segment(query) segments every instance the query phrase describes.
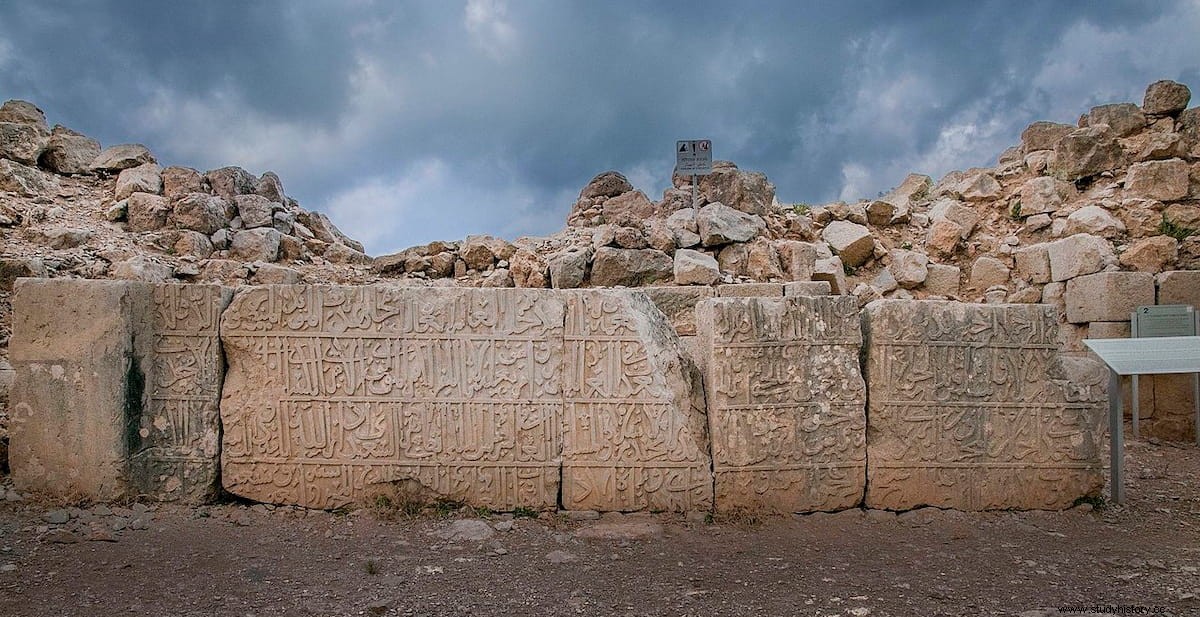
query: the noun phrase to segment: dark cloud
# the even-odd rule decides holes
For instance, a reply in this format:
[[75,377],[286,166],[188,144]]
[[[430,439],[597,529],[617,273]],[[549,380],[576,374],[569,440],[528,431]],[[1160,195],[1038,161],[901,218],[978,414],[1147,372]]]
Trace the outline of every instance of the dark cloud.
[[238,163],[256,172],[274,168],[305,206],[329,209],[341,226],[364,237],[374,252],[467,233],[547,233],[560,227],[574,195],[591,176],[608,168],[622,170],[654,197],[669,181],[675,138],[714,138],[717,156],[769,174],[784,201],[815,201],[869,196],[899,182],[908,170],[939,175],[952,168],[989,163],[1033,119],[1068,121],[1094,103],[1139,99],[1145,84],[1165,76],[1200,86],[1200,10],[1194,2],[857,2],[671,3],[472,0],[468,3],[324,2],[113,2],[9,3],[0,22],[0,93],[38,102],[52,118],[108,142],[143,140],[166,162],[204,167]]

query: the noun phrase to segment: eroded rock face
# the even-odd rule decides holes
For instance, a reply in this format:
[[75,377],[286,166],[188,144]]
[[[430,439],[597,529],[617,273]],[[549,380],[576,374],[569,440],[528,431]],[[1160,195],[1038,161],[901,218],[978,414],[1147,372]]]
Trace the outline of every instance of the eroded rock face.
[[720,298],[701,301],[697,309],[700,356],[705,359],[707,405],[713,448],[717,510],[726,511],[742,509],[794,512],[837,510],[855,506],[861,501],[865,483],[866,457],[866,391],[858,363],[861,340],[857,301],[852,297],[796,297],[784,298]]
[[1059,357],[1058,324],[1053,308],[1045,305],[976,305],[929,301],[880,300],[867,306],[865,316],[869,401],[867,507],[903,510],[925,505],[966,510],[1007,509],[1060,509],[1069,507],[1080,497],[1097,494],[1103,486],[1101,444],[1104,434],[1105,372]]

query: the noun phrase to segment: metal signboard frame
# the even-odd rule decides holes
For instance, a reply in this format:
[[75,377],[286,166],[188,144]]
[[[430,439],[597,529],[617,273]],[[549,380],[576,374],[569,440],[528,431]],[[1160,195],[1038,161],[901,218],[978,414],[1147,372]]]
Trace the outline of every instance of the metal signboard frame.
[[[1175,305],[1138,306],[1131,315],[1131,338],[1150,338],[1200,335],[1200,314],[1192,305]],[[1139,376],[1134,373],[1131,377],[1131,409],[1132,433],[1134,438],[1140,438],[1140,397]],[[1193,397],[1195,408],[1196,432],[1196,442],[1200,446],[1200,374],[1193,374]]]
[[[1110,451],[1110,489],[1113,502],[1119,504],[1124,503],[1123,468],[1124,437],[1123,432],[1121,376],[1145,374],[1175,374],[1200,373],[1200,336],[1177,336],[1169,337],[1116,339],[1091,339],[1083,341],[1085,345],[1098,355],[1109,368],[1110,373],[1108,384]],[[1200,440],[1200,426],[1198,426],[1198,440]]]
[[712,141],[707,139],[700,140],[680,140],[676,142],[676,163],[675,174],[691,174],[692,198],[691,206],[695,207],[697,199],[697,176],[712,174]]

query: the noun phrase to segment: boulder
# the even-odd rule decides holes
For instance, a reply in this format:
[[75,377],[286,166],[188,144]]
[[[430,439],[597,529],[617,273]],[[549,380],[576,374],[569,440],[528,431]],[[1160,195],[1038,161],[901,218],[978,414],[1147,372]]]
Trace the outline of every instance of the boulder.
[[888,269],[897,284],[907,289],[911,289],[922,285],[928,276],[929,262],[928,258],[925,254],[915,251],[903,249],[893,249],[890,253],[891,262]]
[[80,174],[90,172],[90,164],[102,152],[99,142],[62,126],[55,126],[50,136],[49,141],[39,160],[41,165],[59,174]]
[[1175,238],[1163,235],[1139,239],[1135,242],[1120,255],[1119,260],[1120,264],[1126,268],[1140,272],[1156,273],[1166,270],[1174,265],[1178,258],[1178,242]]
[[162,283],[171,280],[173,273],[172,267],[160,263],[141,253],[128,259],[113,263],[109,274],[113,279],[139,281],[150,283]]
[[210,235],[230,224],[227,215],[227,203],[220,198],[203,193],[189,193],[174,203],[169,219],[176,228],[183,229],[189,229]]
[[253,194],[258,184],[258,179],[242,168],[234,166],[228,166],[205,172],[204,177],[211,188],[212,193],[229,203],[233,203],[233,198],[239,195]]
[[31,103],[13,98],[0,105],[0,123],[11,123],[27,125],[34,127],[45,133],[50,132],[43,111]]
[[272,228],[255,228],[236,232],[233,236],[229,250],[230,257],[244,261],[254,261],[273,262],[278,258],[280,242],[280,235],[278,231]]
[[9,122],[0,122],[0,158],[12,160],[26,165],[36,165],[41,155],[49,143],[49,133],[44,129],[39,128],[33,125]]
[[1142,198],[1164,201],[1180,200],[1187,197],[1189,190],[1189,171],[1187,163],[1179,158],[1159,161],[1147,161],[1130,165],[1125,184],[1126,194]]
[[814,265],[817,258],[817,251],[813,244],[794,240],[780,240],[775,242],[775,246],[778,253],[785,277],[791,281],[807,281],[811,279]]
[[254,193],[263,197],[270,201],[282,204],[287,203],[287,197],[284,191],[282,183],[278,175],[273,172],[269,171],[261,175],[255,184]]
[[1156,277],[1158,304],[1188,304],[1200,309],[1200,271],[1184,271],[1179,270],[1164,272]]
[[1112,131],[1105,125],[1093,126],[1072,130],[1060,140],[1055,150],[1054,174],[1060,179],[1071,182],[1113,169],[1121,164],[1123,152]]
[[27,166],[10,160],[0,159],[0,191],[10,191],[26,197],[35,197],[49,193],[57,189],[58,183],[56,179],[36,168]]
[[93,235],[92,231],[80,228],[58,226],[40,230],[37,234],[44,245],[55,250],[65,250],[78,247],[87,243]]
[[586,279],[591,256],[590,251],[567,251],[552,255],[548,261],[548,267],[551,287],[558,289],[572,289],[580,287]]
[[480,235],[472,235],[465,239],[459,250],[459,255],[469,268],[479,271],[483,271],[492,267],[497,259],[496,255],[492,251],[491,247],[495,240],[492,236]]
[[[362,244],[348,237],[339,230],[325,214],[316,211],[308,212],[300,211],[297,215],[297,221],[311,231],[316,238],[327,243],[339,243],[351,248],[358,252],[363,252],[364,248]],[[436,253],[441,251],[432,251]]]
[[781,267],[780,256],[772,243],[764,238],[758,238],[746,245],[747,249],[745,267],[745,274],[757,281],[778,281],[786,278]]
[[1002,190],[1000,185],[992,174],[982,170],[978,170],[964,178],[958,186],[958,192],[967,202],[990,202],[1001,196]]
[[119,144],[104,149],[89,163],[89,170],[95,172],[112,173],[150,163],[158,162],[144,145],[138,144]]
[[592,266],[591,281],[594,286],[611,287],[617,286],[636,287],[671,280],[674,275],[674,263],[670,256],[653,249],[623,249],[603,247],[596,250]]
[[982,292],[994,286],[1007,286],[1010,275],[1010,270],[1004,262],[994,257],[988,256],[981,256],[972,265],[968,284],[977,291]]
[[1039,150],[1053,150],[1064,136],[1076,128],[1070,125],[1044,121],[1039,121],[1031,124],[1022,132],[1020,137],[1023,151],[1027,154]]
[[1074,184],[1048,176],[1039,176],[1026,181],[1020,188],[1020,206],[1016,213],[1022,217],[1026,217],[1038,214],[1054,214],[1061,208],[1063,204],[1071,201],[1077,194]]
[[957,250],[963,238],[964,227],[948,219],[940,219],[933,222],[926,235],[926,245],[928,249],[937,254],[945,256],[953,255]]
[[[346,245],[334,243],[326,246],[321,256],[328,262],[336,264],[367,265],[372,263],[371,257]],[[440,276],[447,276],[453,265],[452,257],[448,262],[443,262],[440,268],[434,268],[434,261],[430,260],[429,267],[438,272]],[[280,237],[279,232],[272,228],[257,228],[249,231],[260,232],[269,237]],[[268,261],[264,257],[263,261]]]
[[720,202],[709,204],[699,209],[696,215],[697,230],[703,246],[708,247],[719,246],[735,242],[745,242],[766,230],[766,224],[761,217],[736,210]]
[[203,178],[197,170],[185,167],[171,166],[162,170],[160,175],[163,183],[163,195],[173,202],[178,200],[191,193],[205,193]]
[[721,275],[717,260],[712,256],[702,252],[688,249],[680,249],[675,252],[673,265],[674,281],[677,285],[710,285],[719,280]]
[[1173,115],[1186,109],[1190,98],[1190,90],[1186,85],[1169,80],[1160,80],[1149,85],[1146,90],[1142,107],[1144,113],[1151,115]]
[[163,186],[160,167],[155,163],[147,163],[139,166],[122,170],[117,179],[114,192],[114,198],[118,200],[124,199],[136,192],[154,194],[161,194]]
[[943,264],[929,264],[924,286],[925,290],[932,295],[950,298],[957,297],[960,292],[961,269],[956,266]]
[[129,196],[126,202],[126,218],[128,231],[136,232],[155,231],[166,227],[171,213],[171,208],[166,198],[156,194],[137,192]]
[[[769,182],[765,174],[741,170],[730,161],[714,161],[712,174],[698,177],[698,191],[701,196],[702,203],[722,203],[742,212],[755,215],[766,214],[772,206],[775,196],[775,186]],[[677,187],[690,182],[690,177],[675,176],[674,180]]]
[[1067,282],[1065,293],[1066,319],[1069,323],[1085,323],[1095,321],[1127,321],[1135,308],[1141,305],[1153,305],[1155,301],[1155,290],[1154,275],[1142,272],[1101,272],[1075,278]]
[[1044,284],[1051,281],[1051,273],[1048,246],[1044,243],[1018,248],[1013,252],[1015,276],[1020,279],[1033,284]]
[[1117,261],[1111,244],[1102,238],[1088,234],[1080,233],[1047,244],[1047,248],[1051,272],[1051,281],[1056,282],[1065,281],[1080,276],[1098,272]]
[[858,267],[872,257],[874,249],[874,239],[867,227],[847,221],[832,221],[822,232],[822,238],[841,259],[843,263],[851,267]]
[[1116,137],[1124,137],[1142,130],[1147,126],[1147,120],[1141,109],[1131,103],[1120,103],[1099,106],[1092,108],[1087,115],[1089,128],[1099,125],[1108,125]]
[[633,187],[623,175],[616,171],[606,171],[596,176],[585,185],[580,194],[580,199],[590,199],[599,197],[610,198],[632,191]]
[[812,277],[812,281],[823,281],[829,283],[832,295],[839,295],[849,293],[845,271],[845,266],[839,256],[825,258],[818,258],[814,264]]
[[253,228],[273,226],[275,220],[273,214],[275,209],[283,207],[281,205],[270,201],[265,197],[255,194],[235,195],[232,201],[235,206],[245,228]]
[[299,272],[294,269],[269,263],[257,262],[253,264],[253,273],[251,277],[251,283],[258,285],[294,285],[302,282],[302,278]]
[[209,237],[202,233],[189,230],[183,230],[179,232],[179,237],[173,245],[173,249],[176,256],[189,256],[198,259],[206,259],[210,257],[214,251],[214,246]]
[[510,265],[509,269],[515,286],[519,288],[544,288],[549,287],[550,283],[548,264],[543,257],[536,252],[526,248],[519,248],[509,257]]
[[901,184],[884,195],[880,200],[891,204],[897,208],[897,216],[901,212],[909,212],[919,203],[925,200],[933,186],[933,181],[929,176],[920,174],[909,174]]
[[1069,235],[1080,233],[1086,233],[1111,239],[1125,233],[1126,229],[1123,223],[1102,207],[1095,205],[1089,205],[1077,210],[1067,217],[1064,234]]
[[616,225],[625,226],[636,225],[653,216],[655,212],[654,206],[642,191],[634,190],[605,200],[601,207],[603,222]]
[[48,271],[43,260],[38,257],[30,257],[26,258],[0,258],[0,291],[12,292],[17,278],[42,278],[48,276]]

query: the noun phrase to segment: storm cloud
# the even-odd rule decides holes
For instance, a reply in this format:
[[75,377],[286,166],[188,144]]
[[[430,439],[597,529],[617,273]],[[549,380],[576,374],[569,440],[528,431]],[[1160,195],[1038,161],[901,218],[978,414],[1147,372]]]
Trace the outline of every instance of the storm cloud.
[[137,141],[149,146],[161,162],[205,169],[229,164],[281,174],[288,192],[307,208],[322,210],[374,255],[424,242],[486,232],[510,238],[559,230],[579,189],[596,173],[615,168],[654,198],[669,184],[675,139],[712,138],[716,157],[766,173],[777,186],[780,202],[815,202],[872,197],[916,171],[938,177],[953,169],[990,164],[1034,119],[1071,122],[1094,104],[1140,100],[1146,84],[1164,78],[1200,87],[1200,2],[794,2],[599,2],[472,0],[456,2],[22,2],[0,1],[0,97],[33,100],[51,119],[110,144]]

